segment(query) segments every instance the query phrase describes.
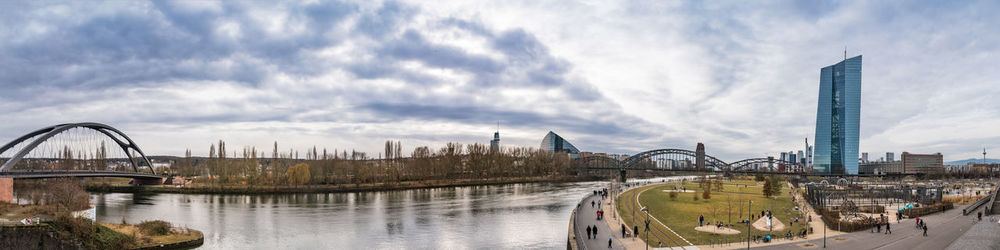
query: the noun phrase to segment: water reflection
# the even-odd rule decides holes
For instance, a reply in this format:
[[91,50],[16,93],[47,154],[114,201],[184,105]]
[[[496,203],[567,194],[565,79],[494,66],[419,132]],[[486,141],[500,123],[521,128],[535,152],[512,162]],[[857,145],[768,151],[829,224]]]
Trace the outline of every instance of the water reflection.
[[571,210],[583,195],[606,184],[598,182],[551,184],[543,183],[441,188],[377,192],[322,194],[240,195],[144,194],[93,194],[91,200],[97,207],[97,220],[105,222],[120,222],[123,217],[131,224],[146,220],[159,219],[204,231],[206,238],[204,248],[213,249],[450,249],[549,249],[565,247],[566,228]]

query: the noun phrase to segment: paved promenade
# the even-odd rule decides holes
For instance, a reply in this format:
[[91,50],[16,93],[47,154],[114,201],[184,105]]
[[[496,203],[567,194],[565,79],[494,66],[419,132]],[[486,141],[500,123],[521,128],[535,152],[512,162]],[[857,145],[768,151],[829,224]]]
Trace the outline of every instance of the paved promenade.
[[[621,229],[613,230],[609,227],[607,223],[596,219],[597,206],[591,207],[591,202],[597,202],[601,200],[601,196],[597,195],[593,195],[584,199],[580,206],[574,219],[577,224],[576,232],[579,249],[584,250],[607,249],[625,249],[620,242],[618,238],[615,238],[612,243],[612,248],[608,248],[608,239],[615,233],[621,234]],[[595,239],[587,239],[587,226],[596,226],[598,233]],[[606,213],[606,217],[610,217],[610,213],[613,208],[609,207],[602,203]]]
[[[867,230],[839,235],[827,238],[827,249],[859,250],[864,249],[901,249],[910,250],[933,249],[945,249],[958,239],[974,225],[972,216],[962,216],[961,206],[944,212],[930,215],[920,218],[926,221],[928,226],[928,236],[922,236],[922,230],[915,229],[915,219],[905,219],[898,223],[892,220],[892,234],[876,233],[871,233]],[[809,248],[823,248],[823,238],[813,240],[764,246],[759,249],[786,249]],[[817,230],[816,233],[822,235],[822,231]]]
[[984,216],[983,221],[976,224],[967,232],[951,244],[947,249],[952,250],[977,250],[1000,249],[1000,220],[1000,216],[995,215],[991,216]]

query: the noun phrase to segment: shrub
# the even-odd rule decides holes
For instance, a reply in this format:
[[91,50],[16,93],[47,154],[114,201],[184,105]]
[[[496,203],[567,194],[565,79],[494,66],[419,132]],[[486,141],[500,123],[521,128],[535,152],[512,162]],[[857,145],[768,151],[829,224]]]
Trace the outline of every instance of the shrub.
[[131,236],[119,233],[106,227],[95,224],[89,220],[84,218],[75,218],[64,213],[56,216],[51,225],[55,229],[62,235],[77,240],[92,249],[128,249],[135,245],[135,238]]
[[952,203],[948,202],[944,202],[911,209],[906,209],[902,210],[902,214],[907,217],[911,218],[944,211],[950,209],[954,207]]
[[152,221],[144,221],[137,225],[141,233],[152,236],[155,235],[165,235],[170,232],[171,224],[167,222],[159,220],[154,220]]
[[702,193],[702,198],[707,200],[711,198],[711,194],[709,190],[711,189],[704,189],[704,191]]
[[698,201],[699,199],[699,197],[697,196],[699,196],[697,192],[693,192],[694,195],[693,198],[694,201]]
[[669,191],[669,196],[671,199],[672,200],[676,200],[677,196],[677,192],[671,191],[670,193]]

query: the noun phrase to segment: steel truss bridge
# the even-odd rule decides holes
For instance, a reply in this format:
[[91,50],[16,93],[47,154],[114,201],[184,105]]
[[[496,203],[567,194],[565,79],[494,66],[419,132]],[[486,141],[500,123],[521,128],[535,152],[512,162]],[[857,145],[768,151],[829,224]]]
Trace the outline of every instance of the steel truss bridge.
[[[108,125],[97,123],[68,123],[46,127],[21,136],[0,147],[0,178],[33,179],[73,177],[112,177],[131,178],[139,180],[154,180],[166,177],[155,172],[151,162],[134,141],[121,131]],[[109,158],[109,151],[117,156]],[[120,166],[112,169],[109,165]]]
[[[710,155],[691,150],[667,148],[668,149],[656,149],[643,152],[621,159],[614,158],[602,155],[592,155],[578,158],[573,161],[574,167],[583,170],[599,170],[610,171],[614,170],[621,171],[624,176],[624,171],[652,171],[720,173],[731,174],[753,174],[760,173],[788,175],[824,176],[828,177],[839,176],[877,176],[873,175],[816,174],[804,173],[804,167],[800,164],[770,157],[762,158],[750,158],[728,163]],[[755,164],[759,168],[754,168]]]

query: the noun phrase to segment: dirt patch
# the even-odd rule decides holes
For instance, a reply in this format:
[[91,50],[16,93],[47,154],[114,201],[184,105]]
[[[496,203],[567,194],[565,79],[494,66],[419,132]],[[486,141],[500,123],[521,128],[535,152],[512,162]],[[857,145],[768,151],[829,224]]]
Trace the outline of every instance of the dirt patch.
[[759,230],[764,231],[780,231],[785,229],[785,225],[779,220],[776,218],[772,218],[772,228],[769,229],[767,226],[767,217],[762,217],[755,222],[754,221],[753,226]]
[[703,232],[706,232],[716,234],[731,235],[740,233],[740,231],[731,228],[714,226],[715,225],[707,225],[709,226],[704,226],[696,227],[695,230]]

